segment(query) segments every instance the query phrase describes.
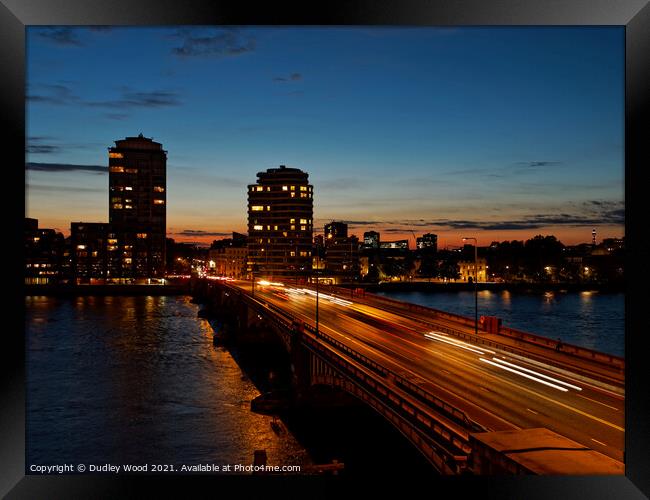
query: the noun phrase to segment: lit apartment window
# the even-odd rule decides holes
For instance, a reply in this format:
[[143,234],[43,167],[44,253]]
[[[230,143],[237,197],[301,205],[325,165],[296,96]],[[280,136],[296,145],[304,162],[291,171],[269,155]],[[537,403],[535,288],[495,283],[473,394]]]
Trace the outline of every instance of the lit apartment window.
[[255,230],[263,230],[263,226],[261,225],[254,225],[253,228]]
[[288,233],[285,231],[282,233],[284,237],[287,237]]
[[132,203],[132,199],[125,199],[124,202],[127,203]]
[[164,205],[165,203],[165,201],[161,199],[154,199],[153,202],[154,204],[159,205]]
[[306,257],[310,255],[310,252],[306,251],[301,251],[300,254],[301,257]]
[[290,228],[291,230],[295,230],[295,225],[291,225]]
[[93,256],[91,257],[97,257],[98,255],[98,251],[92,251],[91,255]]
[[271,207],[270,206],[266,206],[267,211],[270,211],[271,209]]
[[300,197],[303,198],[307,198],[308,196],[308,194],[306,193],[300,193]]
[[293,218],[291,219],[290,220],[291,225],[292,224],[295,223],[295,219]]
[[161,186],[154,186],[153,191],[156,192],[164,192],[165,190],[165,188]]
[[146,234],[148,233],[137,233],[137,238],[140,239],[146,239],[148,235]]
[[112,239],[108,239],[108,244],[113,244],[111,245],[117,244],[117,239],[116,239],[110,238]]
[[291,196],[292,198],[295,197],[296,192],[295,194],[295,192],[291,192]]
[[290,254],[290,256],[295,257],[296,254],[295,251],[291,251]]
[[134,189],[130,186],[125,186],[124,189],[126,191],[131,191]]
[[307,224],[307,219],[300,219],[300,223],[303,224]]
[[137,174],[138,170],[135,168],[126,168],[125,171],[126,173],[133,174]]
[[261,186],[257,186],[256,189],[256,191],[261,192],[259,191],[263,191],[263,187]]
[[124,258],[123,261],[126,264],[131,264],[132,262],[132,258]]
[[302,231],[306,230],[306,226],[304,225],[302,225],[301,228]]
[[114,203],[113,205],[113,209],[122,209],[123,207],[121,203]]
[[122,153],[114,152],[109,152],[109,158],[123,158],[123,154]]
[[267,186],[266,191],[271,191],[271,188]]
[[278,231],[276,230],[278,230],[278,226],[276,225],[274,225],[274,230]]
[[282,186],[282,190],[285,191],[289,190],[288,189],[288,186]]
[[265,208],[262,206],[252,206],[251,209],[253,211],[261,211]]
[[113,197],[112,196],[111,201],[114,203],[121,202],[121,197]]
[[295,187],[297,187],[293,185],[291,186],[290,187],[291,191],[295,191]]
[[120,166],[110,166],[109,169],[110,172],[115,173],[123,173],[124,171],[124,167]]
[[133,207],[132,205],[128,204],[127,204],[123,207],[126,209],[132,209]]
[[77,245],[77,249],[80,250],[84,250],[86,247],[87,246],[80,244],[82,245]]
[[307,191],[307,186],[300,186],[300,191]]
[[270,230],[271,228],[271,226],[269,225],[267,225],[267,230]]
[[113,251],[117,250],[118,247],[115,245],[108,245],[107,247],[108,251]]

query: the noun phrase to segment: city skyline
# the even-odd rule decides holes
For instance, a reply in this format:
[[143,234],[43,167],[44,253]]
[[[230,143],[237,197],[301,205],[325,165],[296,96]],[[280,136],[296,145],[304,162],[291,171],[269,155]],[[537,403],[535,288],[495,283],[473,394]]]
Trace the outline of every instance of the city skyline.
[[623,30],[619,28],[260,28],[256,29],[178,28],[64,28],[30,27],[27,31],[28,65],[26,215],[69,235],[70,221],[102,222],[108,217],[107,199],[96,196],[108,186],[108,149],[115,137],[145,135],[163,143],[169,152],[168,235],[176,240],[206,243],[246,230],[246,186],[257,172],[283,164],[308,172],[314,186],[314,232],[332,220],[347,222],[353,235],[376,229],[384,240],[413,239],[412,234],[437,233],[439,247],[462,245],[462,236],[476,236],[481,246],[496,240],[527,239],[537,234],[553,234],[566,244],[589,242],[595,226],[599,239],[623,236]]

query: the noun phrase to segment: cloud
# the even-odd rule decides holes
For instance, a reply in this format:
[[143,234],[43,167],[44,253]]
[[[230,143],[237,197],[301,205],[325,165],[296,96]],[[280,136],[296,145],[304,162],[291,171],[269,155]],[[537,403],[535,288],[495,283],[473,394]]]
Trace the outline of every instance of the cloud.
[[131,91],[124,89],[121,98],[114,100],[85,102],[84,105],[92,107],[104,107],[113,109],[118,108],[125,108],[129,109],[134,107],[151,108],[156,108],[168,106],[177,106],[181,104],[178,93],[170,91],[165,91],[159,90],[144,92]]
[[104,116],[109,119],[114,120],[123,120],[128,119],[129,115],[125,113],[106,113]]
[[38,36],[54,44],[61,46],[75,46],[80,47],[84,45],[78,37],[78,33],[71,28],[63,27],[45,27],[47,28],[42,28],[37,31]]
[[208,236],[212,237],[221,236],[232,236],[232,232],[215,232],[200,230],[185,229],[179,232],[169,233],[178,236]]
[[355,226],[372,225],[382,224],[383,223],[377,221],[351,220],[344,220],[340,222],[343,222],[351,226]]
[[51,144],[44,144],[43,141],[48,141],[52,138],[47,137],[31,136],[27,140],[26,152],[30,154],[55,154],[59,152],[61,148],[57,145]]
[[555,166],[563,164],[561,163],[563,162],[555,161],[529,161],[527,162],[517,162],[517,165],[520,166],[534,168],[550,166]]
[[48,163],[28,162],[26,165],[26,170],[46,172],[65,172],[78,171],[89,172],[99,174],[108,173],[108,166],[88,165],[54,163]]
[[170,37],[180,41],[180,45],[172,48],[172,54],[181,57],[224,57],[241,55],[255,50],[256,41],[254,37],[241,34],[238,30],[232,29],[218,29],[184,28],[179,30]]
[[57,192],[100,192],[105,193],[107,189],[103,188],[92,188],[88,187],[68,186],[56,186],[33,184],[28,184],[25,188],[29,191]]
[[279,82],[284,83],[289,82],[293,82],[302,80],[302,74],[298,73],[291,73],[290,75],[286,76],[282,76],[274,77],[273,80],[275,82]]
[[34,86],[41,91],[41,93],[35,94],[28,94],[26,98],[29,101],[39,103],[44,103],[56,105],[65,105],[78,102],[79,98],[73,94],[71,90],[68,86],[61,84],[38,84]]

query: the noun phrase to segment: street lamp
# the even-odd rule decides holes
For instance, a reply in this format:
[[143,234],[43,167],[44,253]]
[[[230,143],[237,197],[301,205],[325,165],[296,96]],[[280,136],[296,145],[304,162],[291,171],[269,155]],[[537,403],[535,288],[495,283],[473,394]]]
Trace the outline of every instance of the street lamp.
[[475,256],[474,263],[475,264],[474,269],[475,273],[474,273],[475,309],[475,334],[478,335],[478,314],[477,285],[478,278],[477,255],[477,239],[472,237],[464,237],[462,241],[473,240],[474,242],[474,252]]

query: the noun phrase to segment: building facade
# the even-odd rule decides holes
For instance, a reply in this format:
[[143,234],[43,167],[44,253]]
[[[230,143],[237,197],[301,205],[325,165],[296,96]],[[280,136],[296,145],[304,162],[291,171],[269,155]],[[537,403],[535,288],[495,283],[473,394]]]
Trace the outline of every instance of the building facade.
[[106,283],[109,276],[109,231],[109,224],[105,223],[71,222],[71,256],[72,272],[75,284],[83,284]]
[[374,249],[378,249],[380,246],[380,233],[373,231],[369,231],[364,233],[363,238],[364,236],[364,248]]
[[278,278],[299,276],[306,278],[311,271],[313,220],[313,186],[309,184],[308,173],[282,165],[257,174],[257,184],[248,185],[248,272],[260,277]]
[[470,260],[462,260],[458,262],[459,273],[461,281],[472,282],[476,279],[478,283],[487,281],[486,277],[487,275],[487,263],[485,258],[479,257],[476,262],[476,266],[474,259]]
[[115,141],[116,146],[109,148],[109,213],[111,249],[109,272],[111,277],[128,278],[142,278],[163,277],[165,272],[166,222],[166,166],[167,152],[163,149],[161,144],[141,135],[134,137],[130,137]]
[[67,280],[69,276],[69,249],[63,234],[52,229],[38,228],[38,219],[25,218],[24,226],[25,262],[25,284],[52,284]]
[[418,250],[424,250],[433,252],[437,252],[437,235],[432,233],[427,233],[416,239],[416,246]]

